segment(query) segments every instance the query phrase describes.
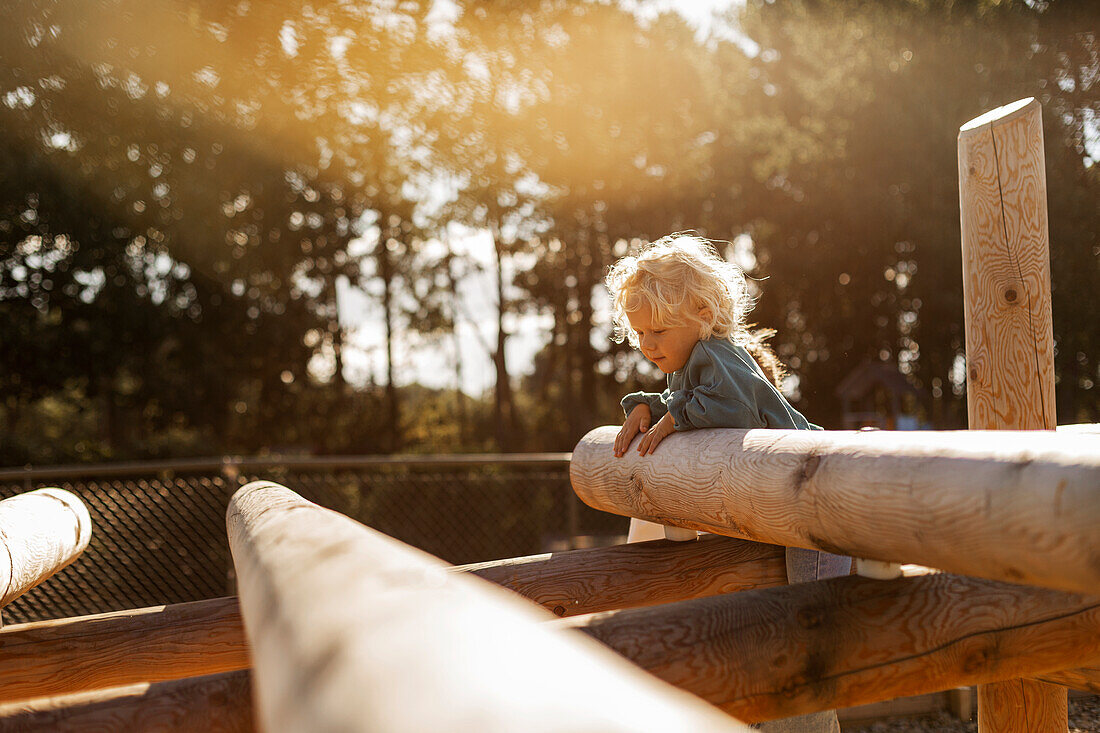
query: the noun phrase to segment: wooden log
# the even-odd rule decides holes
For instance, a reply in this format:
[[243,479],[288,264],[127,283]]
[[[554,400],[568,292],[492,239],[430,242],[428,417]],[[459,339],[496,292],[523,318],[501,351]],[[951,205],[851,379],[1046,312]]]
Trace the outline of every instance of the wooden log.
[[642,458],[633,451],[618,459],[611,452],[618,427],[608,426],[589,432],[574,449],[570,470],[574,490],[589,505],[612,513],[779,545],[796,546],[885,561],[916,563],[963,574],[1079,592],[1096,592],[1100,584],[1100,464],[1100,453],[1092,436],[1046,432],[970,431],[850,432],[710,429],[672,434],[653,454]]
[[739,593],[648,608],[607,612],[557,621],[554,625],[581,629],[661,679],[697,695],[745,721],[754,722],[874,702],[1094,663],[1100,659],[1100,598],[939,573],[880,582],[855,576]]
[[312,503],[277,484],[256,481],[241,488],[232,499],[226,516],[246,630],[252,650],[258,724],[264,729],[287,731],[505,731],[748,730],[709,706],[650,677],[612,653],[582,637],[560,633],[540,622],[553,616],[510,593],[460,573],[448,572],[443,562]]
[[1100,694],[1100,667],[1088,667],[1076,669],[1045,673],[1036,677],[1038,681],[1059,685],[1078,690]]
[[143,682],[156,682],[246,669],[251,665],[236,598],[224,598],[16,625],[0,630],[0,702],[66,694]]
[[[1056,424],[1050,266],[1041,106],[1033,97],[991,111],[961,126],[958,139],[968,417],[969,428],[977,430],[1055,430]],[[979,732],[1022,731],[1033,733],[1062,732],[1067,729],[1067,690],[1032,681],[1016,680],[978,689]]]
[[254,730],[249,675],[246,670],[215,675],[149,684],[144,683],[0,705],[0,733],[86,733],[90,731],[119,732],[155,731],[159,733],[250,733]]
[[706,534],[694,542],[676,542],[661,540],[610,547],[568,551],[454,567],[455,571],[468,572],[515,592],[560,616],[570,616],[612,609],[647,606],[744,590],[786,584],[786,573],[783,547]]
[[0,501],[0,587],[0,608],[73,562],[87,546],[91,533],[91,522],[89,514],[82,501],[71,493],[57,488],[44,488]]

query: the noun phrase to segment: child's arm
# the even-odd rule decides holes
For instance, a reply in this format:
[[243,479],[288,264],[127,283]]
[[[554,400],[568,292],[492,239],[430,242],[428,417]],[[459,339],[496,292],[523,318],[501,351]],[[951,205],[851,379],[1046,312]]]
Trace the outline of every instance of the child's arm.
[[624,455],[635,436],[640,432],[644,433],[648,430],[654,419],[660,418],[668,414],[661,394],[644,392],[636,392],[627,395],[621,400],[621,404],[627,417],[615,440],[614,453],[618,458]]
[[775,391],[764,379],[750,370],[738,369],[736,364],[729,364],[718,361],[707,351],[702,351],[699,358],[694,358],[687,366],[687,381],[695,387],[671,392],[667,398],[667,409],[675,424],[675,430],[682,431],[696,429],[721,427],[734,428],[767,428],[768,422],[764,415],[764,406],[769,405]]
[[676,431],[676,427],[671,414],[667,412],[642,438],[639,444],[638,451],[640,455],[646,455],[653,452],[659,444],[666,437]]
[[614,455],[621,458],[638,432],[644,433],[648,430],[651,420],[651,412],[649,406],[645,403],[639,403],[629,413],[614,442]]

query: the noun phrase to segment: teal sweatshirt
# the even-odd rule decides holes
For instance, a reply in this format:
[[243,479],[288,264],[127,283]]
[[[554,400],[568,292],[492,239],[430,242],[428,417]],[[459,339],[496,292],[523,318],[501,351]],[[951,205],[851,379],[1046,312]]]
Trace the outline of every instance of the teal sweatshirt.
[[635,392],[623,397],[621,404],[626,414],[639,404],[647,404],[650,408],[653,424],[666,413],[671,413],[677,431],[717,427],[791,429],[823,429],[811,423],[786,401],[745,348],[725,339],[712,338],[697,342],[685,366],[667,376],[667,389],[662,393]]

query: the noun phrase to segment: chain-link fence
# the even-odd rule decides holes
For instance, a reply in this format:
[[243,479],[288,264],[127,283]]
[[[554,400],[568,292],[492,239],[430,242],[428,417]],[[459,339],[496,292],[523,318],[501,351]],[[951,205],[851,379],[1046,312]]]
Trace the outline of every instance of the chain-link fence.
[[590,510],[575,498],[568,481],[567,454],[429,457],[401,459],[387,457],[288,459],[231,459],[0,471],[0,498],[47,486],[59,486],[79,496],[89,509],[94,527],[89,547],[74,564],[3,609],[6,624],[198,600],[234,593],[234,582],[224,520],[228,498],[240,485],[256,479],[275,480],[307,498],[455,564],[521,556],[575,546],[578,536],[609,537],[626,534],[627,519]]

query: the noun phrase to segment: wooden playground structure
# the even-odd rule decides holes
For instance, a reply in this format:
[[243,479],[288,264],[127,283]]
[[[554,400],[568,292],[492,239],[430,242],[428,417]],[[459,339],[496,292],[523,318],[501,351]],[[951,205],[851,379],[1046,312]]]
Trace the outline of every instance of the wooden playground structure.
[[[225,520],[238,582],[238,597],[15,625],[0,630],[0,731],[741,731],[751,723],[977,684],[979,731],[1067,731],[1067,687],[1100,693],[1100,425],[1055,429],[1053,347],[1041,116],[1036,100],[1022,100],[963,125],[958,136],[970,431],[939,432],[711,430],[674,434],[652,456],[613,458],[614,427],[597,428],[581,439],[569,468],[576,495],[594,508],[713,535],[548,554],[454,567],[266,481],[249,483],[231,498]],[[0,502],[0,607],[78,558],[93,531],[81,500],[60,489],[43,489]],[[786,586],[783,545],[808,548],[903,565],[900,578],[881,580],[852,576]]]

